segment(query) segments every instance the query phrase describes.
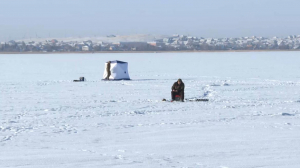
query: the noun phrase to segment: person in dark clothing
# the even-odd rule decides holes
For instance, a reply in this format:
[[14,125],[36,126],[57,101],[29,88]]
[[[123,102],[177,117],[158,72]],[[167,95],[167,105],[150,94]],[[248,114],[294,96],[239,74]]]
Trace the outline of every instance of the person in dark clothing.
[[171,94],[172,101],[176,100],[175,99],[175,96],[178,95],[182,98],[181,99],[182,103],[184,100],[184,90],[185,86],[181,79],[178,79],[178,81],[174,83],[171,89],[172,89]]
[[110,68],[111,66],[111,62],[109,61],[108,60],[106,68],[107,74],[107,75],[105,79],[108,80],[109,80],[109,78],[111,74]]

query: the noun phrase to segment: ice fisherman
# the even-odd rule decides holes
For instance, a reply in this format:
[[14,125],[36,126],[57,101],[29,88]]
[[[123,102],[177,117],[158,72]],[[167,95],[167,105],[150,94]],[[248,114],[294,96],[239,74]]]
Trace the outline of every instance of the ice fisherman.
[[111,69],[111,61],[108,61],[106,67],[107,75],[105,79],[108,80],[109,80],[109,78],[111,74],[110,67]]
[[180,99],[183,103],[184,99],[184,90],[185,86],[181,79],[178,79],[177,82],[174,83],[171,89],[172,89],[171,94],[172,101],[176,100],[175,99],[175,96],[178,95],[181,97]]

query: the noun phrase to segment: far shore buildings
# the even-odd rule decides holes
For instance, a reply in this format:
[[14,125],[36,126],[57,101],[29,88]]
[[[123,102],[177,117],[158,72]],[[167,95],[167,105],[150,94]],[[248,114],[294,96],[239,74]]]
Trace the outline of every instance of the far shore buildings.
[[[84,52],[107,51],[168,51],[191,50],[300,50],[300,35],[291,35],[284,38],[276,37],[269,38],[252,36],[250,37],[228,38],[207,38],[174,34],[176,35],[150,41],[125,42],[127,41],[111,42],[100,41],[94,42],[92,40],[78,41],[70,41],[66,42],[53,39],[40,42],[32,41],[28,42],[11,40],[6,42],[0,42],[0,52]],[[109,38],[115,38],[116,36],[110,34]]]

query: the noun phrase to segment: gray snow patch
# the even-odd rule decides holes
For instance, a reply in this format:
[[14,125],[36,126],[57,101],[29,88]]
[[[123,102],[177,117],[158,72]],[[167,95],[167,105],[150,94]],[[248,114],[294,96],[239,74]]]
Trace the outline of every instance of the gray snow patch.
[[283,116],[295,116],[295,114],[285,113],[280,114]]

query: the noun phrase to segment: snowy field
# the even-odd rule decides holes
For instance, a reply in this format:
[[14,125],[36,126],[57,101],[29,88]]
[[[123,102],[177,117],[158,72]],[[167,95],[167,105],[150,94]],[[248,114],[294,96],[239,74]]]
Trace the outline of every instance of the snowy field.
[[[300,52],[233,52],[231,53],[153,53],[113,54],[55,54],[33,55],[0,55],[0,167],[35,168],[125,168],[155,168],[159,167],[190,168],[300,168]],[[131,81],[101,81],[106,60],[128,61]],[[170,99],[171,86],[180,77],[186,85],[185,98],[208,98],[210,102],[162,102],[163,98]],[[71,82],[82,76],[86,78],[87,82]]]

